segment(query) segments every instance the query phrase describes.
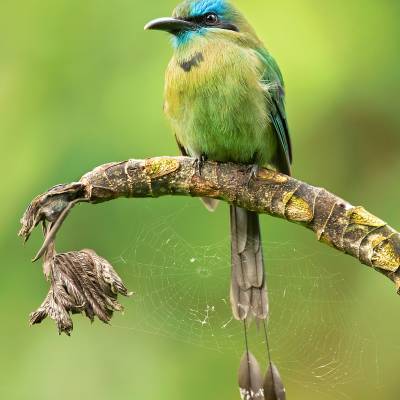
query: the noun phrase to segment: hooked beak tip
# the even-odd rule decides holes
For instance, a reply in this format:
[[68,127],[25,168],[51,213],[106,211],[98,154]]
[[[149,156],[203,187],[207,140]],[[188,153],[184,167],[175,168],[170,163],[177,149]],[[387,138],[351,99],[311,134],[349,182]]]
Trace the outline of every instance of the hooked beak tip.
[[149,30],[151,30],[151,22],[147,23],[144,27],[144,31]]

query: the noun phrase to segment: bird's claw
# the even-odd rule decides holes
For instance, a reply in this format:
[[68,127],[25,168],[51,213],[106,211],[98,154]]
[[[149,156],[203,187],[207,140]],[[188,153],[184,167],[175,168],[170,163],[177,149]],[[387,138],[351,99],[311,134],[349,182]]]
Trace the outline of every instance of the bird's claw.
[[19,234],[26,242],[29,238],[34,228],[41,222],[45,223],[46,221],[50,222],[49,228],[45,230],[45,239],[42,247],[36,256],[33,261],[38,260],[45,252],[50,242],[54,240],[56,234],[72,207],[79,202],[87,201],[85,194],[85,186],[81,183],[71,183],[73,184],[59,185],[55,186],[45,193],[37,197],[31,202],[20,221],[22,225]]
[[248,172],[249,174],[247,180],[247,187],[249,187],[252,180],[256,180],[259,173],[260,167],[260,166],[256,164],[253,164],[248,167]]
[[207,160],[207,157],[203,154],[204,155],[200,155],[195,161],[198,174],[201,178],[202,174],[202,171],[205,164]]

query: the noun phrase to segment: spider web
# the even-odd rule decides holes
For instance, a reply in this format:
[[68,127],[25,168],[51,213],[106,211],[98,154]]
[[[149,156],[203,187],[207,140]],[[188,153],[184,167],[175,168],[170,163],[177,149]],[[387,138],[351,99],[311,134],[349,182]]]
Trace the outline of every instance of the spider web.
[[[277,364],[286,382],[290,381],[297,386],[319,393],[319,399],[349,399],[345,386],[355,381],[366,382],[366,365],[371,365],[370,358],[374,358],[374,365],[378,370],[378,362],[370,351],[376,342],[372,334],[359,327],[356,321],[349,318],[347,308],[357,307],[357,300],[346,286],[343,276],[320,266],[318,253],[308,255],[293,242],[277,243],[268,241],[264,244],[270,307],[269,334],[273,361]],[[230,249],[229,236],[216,244],[193,246],[173,228],[177,217],[176,213],[137,229],[129,248],[113,261],[120,271],[124,271],[129,285],[135,291],[134,304],[130,306],[129,326],[113,326],[119,328],[159,335],[214,351],[235,353],[239,359],[244,350],[243,325],[232,318],[229,300],[230,270]],[[251,350],[260,361],[265,359],[265,341],[261,330],[253,323],[250,330],[249,342]]]

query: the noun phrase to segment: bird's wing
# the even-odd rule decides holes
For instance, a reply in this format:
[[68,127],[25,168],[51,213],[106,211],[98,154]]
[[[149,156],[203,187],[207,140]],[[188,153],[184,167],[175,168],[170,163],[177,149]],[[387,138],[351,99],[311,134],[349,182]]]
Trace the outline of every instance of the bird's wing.
[[258,53],[264,65],[264,73],[262,77],[262,83],[266,86],[268,93],[266,100],[268,103],[268,108],[269,116],[273,126],[273,129],[278,139],[279,149],[279,153],[275,161],[281,172],[291,175],[290,174],[292,159],[292,149],[285,109],[285,94],[283,77],[276,61],[265,49],[260,49]]
[[185,157],[189,156],[189,155],[186,150],[184,146],[180,143],[176,135],[175,134],[175,139],[178,147],[182,156],[187,156]]

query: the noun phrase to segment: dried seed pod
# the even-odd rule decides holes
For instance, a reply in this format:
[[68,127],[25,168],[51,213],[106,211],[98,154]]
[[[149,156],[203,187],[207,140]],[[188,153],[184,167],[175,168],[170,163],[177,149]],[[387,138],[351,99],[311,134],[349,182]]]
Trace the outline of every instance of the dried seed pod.
[[265,400],[286,400],[286,392],[281,378],[278,370],[276,366],[270,361],[269,367],[264,380],[264,394]]
[[39,324],[48,316],[56,322],[60,334],[64,332],[69,336],[73,328],[73,323],[69,314],[84,313],[93,322],[95,315],[106,324],[110,321],[114,311],[123,311],[123,307],[117,300],[118,293],[127,296],[131,295],[109,262],[91,250],[85,250],[60,254],[56,253],[52,243],[45,255],[44,266],[44,271],[51,284],[49,292],[39,309],[30,315],[30,325]]
[[260,366],[255,357],[249,352],[245,352],[241,360],[239,370],[238,377],[238,381],[240,390],[241,400],[264,400],[263,389],[263,380]]

